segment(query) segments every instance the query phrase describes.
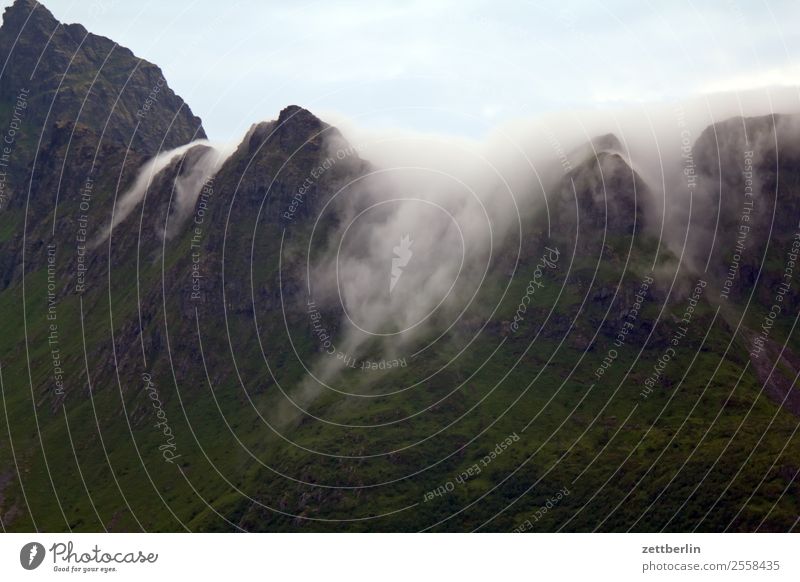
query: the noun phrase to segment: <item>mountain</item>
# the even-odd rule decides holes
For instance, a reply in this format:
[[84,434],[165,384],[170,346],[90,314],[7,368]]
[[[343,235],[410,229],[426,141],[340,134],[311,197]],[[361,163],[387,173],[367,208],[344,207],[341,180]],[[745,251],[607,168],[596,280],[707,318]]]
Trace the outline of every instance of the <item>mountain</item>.
[[14,164],[21,176],[33,161],[37,148],[51,139],[54,126],[66,122],[85,127],[96,135],[99,142],[119,144],[147,157],[206,136],[200,120],[169,86],[160,68],[136,56],[128,49],[104,37],[92,34],[79,24],[59,23],[44,6],[34,0],[17,0],[3,13],[3,25],[0,29],[0,50],[5,57],[0,74],[0,120],[6,128],[17,118],[19,126],[14,145]]
[[[417,212],[409,223],[413,237],[382,237],[398,213],[384,209],[396,194],[380,177],[391,172],[362,157],[339,130],[293,104],[251,128],[231,151],[206,142],[200,121],[164,81],[160,70],[109,40],[57,22],[40,3],[18,0],[5,14],[0,41],[9,58],[0,80],[1,119],[19,126],[0,210],[0,432],[0,503],[0,521],[6,531],[513,531],[790,531],[798,517],[800,450],[794,437],[800,410],[795,382],[800,360],[794,332],[800,285],[791,267],[800,215],[798,128],[794,116],[727,119],[709,127],[694,140],[692,156],[698,182],[691,250],[684,252],[662,237],[657,188],[639,173],[616,135],[600,135],[570,152],[567,163],[550,169],[542,203],[520,217],[521,234],[502,232],[485,265],[467,264],[459,282],[476,283],[474,294],[456,290],[406,344],[367,330],[361,337],[338,289],[343,256],[362,258],[386,247],[376,319],[405,300],[422,300],[442,272],[411,280],[414,267],[452,260],[444,229]],[[750,165],[754,200],[746,241],[738,240]],[[348,248],[339,244],[376,205],[370,231]],[[391,252],[400,240],[412,241],[403,267]],[[500,225],[500,203],[491,198],[485,216]],[[355,269],[354,287],[368,287],[373,279]],[[394,292],[387,281],[397,265],[403,277]],[[477,231],[466,230],[464,248],[476,246]],[[467,204],[460,200],[446,208],[456,218]]]

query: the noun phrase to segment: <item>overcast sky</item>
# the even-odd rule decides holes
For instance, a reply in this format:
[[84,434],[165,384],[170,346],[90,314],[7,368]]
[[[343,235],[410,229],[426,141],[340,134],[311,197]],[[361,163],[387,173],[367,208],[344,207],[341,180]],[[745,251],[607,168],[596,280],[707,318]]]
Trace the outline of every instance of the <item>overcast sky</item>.
[[558,110],[606,108],[646,101],[664,101],[720,90],[737,90],[770,85],[797,85],[800,78],[800,1],[693,1],[649,2],[645,0],[499,2],[495,0],[459,0],[396,2],[377,0],[350,2],[227,0],[47,0],[43,3],[63,22],[81,22],[92,32],[107,36],[162,67],[169,83],[203,120],[210,138],[229,140],[255,121],[274,118],[286,104],[299,104],[322,116],[335,112],[369,124],[481,137],[496,123]]

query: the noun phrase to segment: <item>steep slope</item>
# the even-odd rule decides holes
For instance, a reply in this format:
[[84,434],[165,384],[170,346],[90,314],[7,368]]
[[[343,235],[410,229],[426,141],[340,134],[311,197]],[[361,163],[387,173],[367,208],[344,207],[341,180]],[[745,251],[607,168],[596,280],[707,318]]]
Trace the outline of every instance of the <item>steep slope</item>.
[[740,325],[744,348],[766,394],[776,403],[796,415],[800,415],[800,390],[796,387],[798,348],[792,337],[794,317],[800,303],[797,287],[796,263],[800,246],[800,117],[785,115],[769,115],[755,118],[733,118],[710,126],[699,137],[694,147],[702,187],[710,194],[710,205],[701,211],[714,217],[715,228],[711,228],[712,221],[705,216],[695,222],[696,231],[705,241],[701,260],[708,261],[720,284],[719,300],[733,308],[729,318],[734,326]]
[[15,128],[10,177],[15,189],[23,189],[39,143],[46,145],[56,124],[72,122],[86,127],[106,143],[111,142],[127,146],[145,158],[205,136],[200,119],[194,115],[184,101],[171,90],[158,67],[136,56],[128,49],[104,37],[92,34],[79,24],[59,23],[44,6],[34,0],[17,0],[5,11],[0,32],[0,54],[4,55],[0,77],[0,128]]

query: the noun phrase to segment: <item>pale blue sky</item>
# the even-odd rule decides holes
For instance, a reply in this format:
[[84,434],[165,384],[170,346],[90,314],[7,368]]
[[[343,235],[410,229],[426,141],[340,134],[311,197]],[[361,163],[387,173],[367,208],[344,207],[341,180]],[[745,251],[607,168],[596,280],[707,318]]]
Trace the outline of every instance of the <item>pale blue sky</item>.
[[479,137],[496,123],[558,110],[605,108],[647,101],[663,101],[719,90],[734,90],[770,85],[796,85],[800,79],[800,2],[763,0],[649,2],[645,0],[500,2],[488,0],[322,2],[310,1],[291,2],[183,0],[48,0],[43,3],[63,22],[80,22],[93,32],[109,37],[163,68],[170,84],[203,119],[210,138],[229,139],[257,120],[275,118],[279,110],[293,102],[324,116],[334,111],[367,124]]

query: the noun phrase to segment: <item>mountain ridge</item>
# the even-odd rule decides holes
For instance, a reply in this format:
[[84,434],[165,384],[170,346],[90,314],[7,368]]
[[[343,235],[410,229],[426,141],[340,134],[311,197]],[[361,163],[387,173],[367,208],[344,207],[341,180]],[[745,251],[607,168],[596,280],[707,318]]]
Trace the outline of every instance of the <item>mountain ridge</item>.
[[0,36],[0,48],[7,56],[0,77],[0,113],[6,113],[21,87],[31,95],[17,148],[26,151],[15,164],[21,174],[33,160],[36,142],[46,142],[51,126],[62,121],[77,121],[89,127],[104,140],[111,140],[130,147],[147,157],[206,136],[201,121],[168,85],[160,68],[107,38],[92,34],[79,24],[66,25],[60,22],[42,5],[31,0],[16,0],[4,13]]
[[[336,245],[351,216],[376,201],[349,187],[377,169],[345,141],[340,131],[298,105],[288,105],[272,120],[253,124],[231,153],[203,140],[202,126],[179,97],[155,100],[142,121],[144,139],[135,140],[136,113],[150,96],[157,68],[143,75],[130,54],[74,25],[61,25],[32,0],[17,0],[0,32],[0,45],[21,54],[12,79],[0,78],[0,100],[7,118],[18,86],[40,55],[50,77],[31,92],[26,140],[19,142],[13,172],[19,189],[0,213],[0,407],[0,505],[0,520],[8,531],[416,531],[513,530],[568,482],[571,493],[531,527],[538,531],[721,531],[790,530],[798,514],[800,447],[793,439],[800,400],[791,377],[800,367],[790,316],[777,317],[760,360],[750,353],[784,274],[791,231],[781,232],[763,264],[744,254],[728,300],[718,297],[735,250],[729,236],[706,271],[684,265],[648,228],[655,212],[651,187],[632,167],[616,135],[599,135],[571,153],[571,171],[556,174],[545,207],[522,217],[526,234],[519,261],[514,244],[503,241],[486,270],[486,283],[434,349],[390,359],[380,338],[352,348],[341,338],[348,325],[335,294],[327,305],[311,292],[308,261],[338,268]],[[696,149],[700,174],[713,180],[713,155],[728,146],[730,162],[719,168],[732,189],[742,186],[737,123],[770,136],[769,120],[734,120],[706,130]],[[765,191],[787,201],[779,228],[800,220],[800,181],[783,179],[800,173],[800,159],[774,152],[780,180],[767,147],[760,166]],[[423,258],[443,259],[441,241],[426,249],[417,236],[403,282]],[[116,72],[88,89],[107,55]],[[35,10],[35,19],[20,47],[12,39]],[[781,301],[795,309],[800,298],[796,283]],[[73,54],[81,63],[55,92]],[[733,204],[720,221],[736,221],[741,204]],[[420,342],[437,336],[438,326],[420,330]],[[713,225],[714,205],[698,219]],[[77,115],[88,94],[93,107]],[[132,87],[120,112],[114,104]],[[707,139],[731,132],[721,145]],[[45,113],[57,94],[54,118]],[[51,31],[55,45],[41,52]]]

